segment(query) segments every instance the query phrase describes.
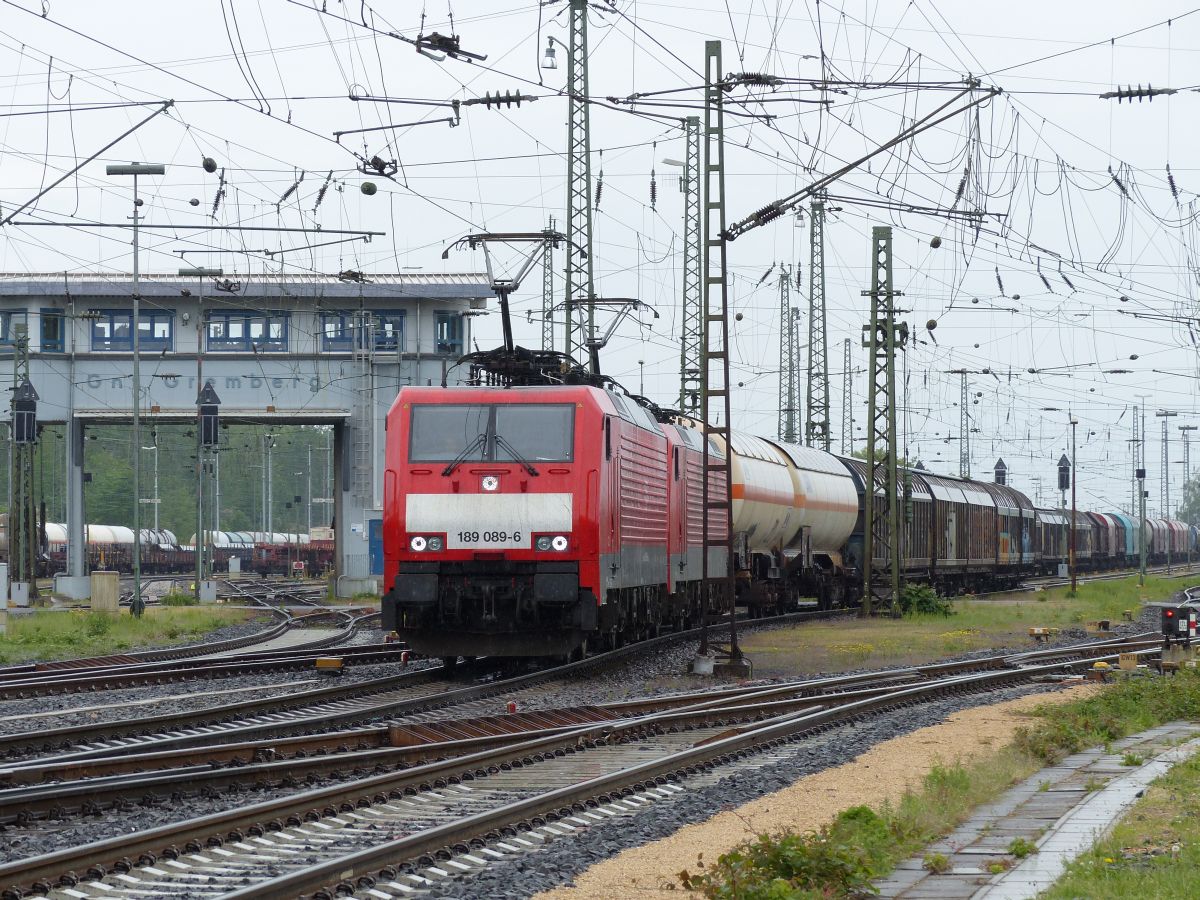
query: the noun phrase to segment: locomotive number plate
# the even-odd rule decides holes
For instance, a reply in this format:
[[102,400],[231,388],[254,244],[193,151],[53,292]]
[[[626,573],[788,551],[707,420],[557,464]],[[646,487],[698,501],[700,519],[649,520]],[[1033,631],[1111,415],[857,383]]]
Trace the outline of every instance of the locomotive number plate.
[[532,534],[565,534],[572,530],[573,496],[569,493],[520,494],[478,493],[474,494],[408,494],[405,498],[406,517],[405,530],[411,533],[445,534],[447,550],[487,550],[532,549]]
[[530,546],[529,534],[518,530],[509,531],[501,530],[463,530],[453,532],[447,535],[447,544],[449,549],[500,548],[526,548]]

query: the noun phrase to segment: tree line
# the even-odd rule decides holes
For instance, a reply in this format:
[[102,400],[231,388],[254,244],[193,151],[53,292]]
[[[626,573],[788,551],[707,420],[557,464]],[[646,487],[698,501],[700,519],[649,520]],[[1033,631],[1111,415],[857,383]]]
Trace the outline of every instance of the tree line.
[[[304,532],[308,530],[309,502],[332,497],[332,429],[325,426],[265,426],[229,424],[221,428],[219,528],[224,531],[265,531],[263,504],[266,458],[263,439],[274,438],[270,456],[272,529],[276,532]],[[155,460],[157,456],[159,529],[172,531],[183,544],[196,532],[196,434],[194,425],[142,425],[141,496],[147,501],[155,498]],[[86,432],[84,455],[84,516],[87,523],[133,526],[133,447],[128,425],[90,425]],[[33,476],[37,498],[45,503],[47,521],[66,522],[64,426],[45,425],[36,449]],[[333,503],[312,502],[312,526],[330,526]],[[10,445],[5,441],[4,465],[0,466],[0,504],[8,505]],[[141,527],[154,527],[154,503],[142,503]],[[205,505],[211,502],[211,493],[206,493]]]

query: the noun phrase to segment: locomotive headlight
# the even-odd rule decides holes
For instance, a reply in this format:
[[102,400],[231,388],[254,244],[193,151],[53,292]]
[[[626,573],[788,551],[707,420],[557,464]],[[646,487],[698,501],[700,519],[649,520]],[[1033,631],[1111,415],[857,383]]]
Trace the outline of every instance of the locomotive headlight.
[[440,537],[434,536],[427,539],[427,547],[429,551],[437,552],[443,550],[443,539]]
[[410,539],[410,547],[412,551],[419,552],[425,551],[427,547],[427,542],[425,538],[421,536],[415,536]]
[[552,545],[552,541],[551,537],[542,535],[537,538],[535,544],[536,550],[545,552],[550,550]]
[[553,550],[560,552],[565,551],[568,547],[568,540],[566,536],[559,535],[553,537],[550,543]]
[[481,478],[481,487],[484,491],[493,492],[497,490],[499,486],[499,478],[495,475],[486,475]]

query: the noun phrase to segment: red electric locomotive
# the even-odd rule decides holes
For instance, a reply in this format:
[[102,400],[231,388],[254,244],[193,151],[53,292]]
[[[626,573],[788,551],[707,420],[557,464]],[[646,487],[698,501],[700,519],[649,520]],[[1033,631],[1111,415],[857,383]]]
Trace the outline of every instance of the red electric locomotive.
[[[527,387],[404,387],[388,414],[384,498],[385,595],[382,622],[421,653],[451,661],[460,656],[562,657],[581,654],[587,646],[611,646],[694,620],[701,611],[702,437],[695,430],[660,423],[633,399],[596,387],[563,385]],[[724,550],[710,550],[711,571],[725,571]],[[713,539],[723,536],[724,519],[715,517]],[[714,474],[713,491],[724,491]]]

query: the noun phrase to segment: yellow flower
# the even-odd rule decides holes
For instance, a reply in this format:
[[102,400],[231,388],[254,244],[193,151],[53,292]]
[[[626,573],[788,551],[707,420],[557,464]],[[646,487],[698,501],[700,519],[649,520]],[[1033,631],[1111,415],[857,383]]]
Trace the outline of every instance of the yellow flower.
[[1114,859],[1110,857],[1106,857],[1105,862],[1106,864],[1110,864],[1114,863]]

